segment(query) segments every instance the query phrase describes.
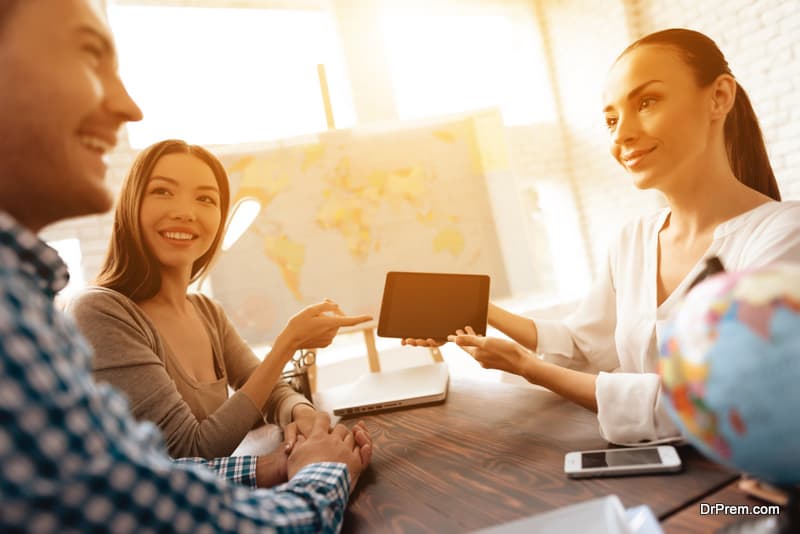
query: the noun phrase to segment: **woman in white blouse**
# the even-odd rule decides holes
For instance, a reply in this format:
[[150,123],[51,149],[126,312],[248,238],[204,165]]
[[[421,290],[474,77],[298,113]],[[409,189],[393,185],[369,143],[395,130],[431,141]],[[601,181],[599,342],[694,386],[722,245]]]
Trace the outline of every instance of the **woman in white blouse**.
[[[638,188],[660,190],[670,207],[627,224],[614,242],[592,290],[573,314],[563,321],[530,320],[490,304],[488,323],[516,341],[476,336],[470,327],[449,338],[472,354],[484,367],[515,373],[596,412],[602,435],[611,442],[628,444],[674,437],[680,433],[661,406],[660,383],[657,373],[659,331],[694,278],[703,270],[704,258],[717,255],[728,270],[735,270],[781,261],[800,261],[800,202],[782,202],[756,117],[746,94],[734,78],[716,43],[701,33],[681,28],[652,33],[627,47],[612,66],[603,95],[612,156],[625,168]],[[434,340],[403,340],[408,345],[432,345]],[[543,360],[529,351],[560,356]]]

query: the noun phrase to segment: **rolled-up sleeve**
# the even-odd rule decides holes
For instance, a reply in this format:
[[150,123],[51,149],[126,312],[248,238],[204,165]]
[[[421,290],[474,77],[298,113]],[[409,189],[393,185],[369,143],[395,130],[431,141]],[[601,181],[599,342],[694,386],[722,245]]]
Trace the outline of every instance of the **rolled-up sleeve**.
[[661,404],[660,377],[654,373],[616,373],[600,372],[596,384],[596,395],[598,407],[598,420],[601,434],[607,441],[618,444],[628,445],[674,437],[679,434],[679,430],[674,424]]

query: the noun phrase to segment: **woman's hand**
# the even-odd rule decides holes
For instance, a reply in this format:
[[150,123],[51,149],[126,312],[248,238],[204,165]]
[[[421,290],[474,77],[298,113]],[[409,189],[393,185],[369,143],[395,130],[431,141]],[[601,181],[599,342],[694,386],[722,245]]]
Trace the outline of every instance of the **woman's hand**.
[[372,319],[370,315],[347,316],[334,301],[327,299],[320,303],[309,306],[290,318],[286,326],[278,337],[290,345],[292,350],[305,349],[313,349],[325,347],[330,344],[340,328],[344,326],[351,326],[368,321]]
[[401,340],[401,344],[405,345],[423,347],[438,347],[445,344],[448,341],[444,340],[435,340],[431,338],[423,339],[405,338]]
[[473,357],[483,367],[489,369],[497,369],[518,375],[523,375],[523,368],[530,355],[526,349],[517,343],[509,340],[476,335],[473,329],[467,325],[466,331],[458,329],[455,335],[448,336],[449,340],[454,342]]
[[[418,338],[405,338],[401,340],[401,345],[405,345],[421,347],[427,347],[432,348],[441,346],[448,342],[453,340],[454,335],[449,335],[447,339],[443,340],[438,340],[431,338],[424,339]],[[474,335],[474,332],[470,326],[465,327]],[[456,334],[461,333],[465,333],[461,330],[457,330]]]
[[292,422],[287,425],[284,429],[284,449],[287,453],[291,452],[294,445],[298,434],[306,437],[310,436],[316,416],[317,412],[314,408],[306,404],[298,404],[292,408]]
[[372,319],[370,315],[346,316],[335,302],[326,300],[302,310],[291,318],[276,339],[270,351],[240,389],[251,399],[256,406],[264,407],[270,393],[278,382],[285,365],[291,360],[294,353],[300,349],[311,349],[324,347],[330,344],[340,327],[355,325]]

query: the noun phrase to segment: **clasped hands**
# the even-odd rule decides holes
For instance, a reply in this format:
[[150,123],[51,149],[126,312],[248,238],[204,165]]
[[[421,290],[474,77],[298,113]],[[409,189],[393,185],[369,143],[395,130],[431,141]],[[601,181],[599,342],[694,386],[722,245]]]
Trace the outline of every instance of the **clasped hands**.
[[359,421],[351,430],[340,423],[331,428],[330,417],[325,412],[318,412],[309,406],[303,404],[304,411],[296,417],[294,421],[285,427],[283,444],[280,449],[269,455],[259,457],[257,468],[257,486],[262,487],[270,487],[289,480],[302,468],[313,463],[326,462],[343,463],[347,465],[351,489],[356,486],[359,476],[371,460],[373,447],[371,438],[363,421]]

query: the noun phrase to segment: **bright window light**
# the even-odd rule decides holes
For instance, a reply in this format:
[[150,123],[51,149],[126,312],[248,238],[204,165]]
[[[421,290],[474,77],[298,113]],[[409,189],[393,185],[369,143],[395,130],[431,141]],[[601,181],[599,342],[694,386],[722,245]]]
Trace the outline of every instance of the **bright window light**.
[[214,8],[114,5],[109,7],[110,22],[117,40],[121,74],[130,92],[144,112],[144,121],[128,125],[131,145],[140,148],[166,138],[181,138],[193,143],[208,144],[230,144],[265,141],[322,131],[327,128],[318,75],[317,64],[325,65],[336,124],[341,127],[353,126],[355,115],[333,21],[327,12],[308,10]]
[[417,11],[409,13],[388,9],[383,18],[384,32],[397,108],[401,118],[418,118],[499,106],[506,125],[526,124],[555,121],[555,109],[539,42],[528,27],[514,21],[511,16],[503,14],[427,14]]
[[221,248],[225,251],[231,248],[252,223],[260,212],[261,208],[260,202],[256,199],[247,197],[238,201],[234,207],[223,240]]
[[75,238],[69,238],[65,239],[52,241],[46,243],[56,251],[66,265],[70,276],[67,286],[59,292],[56,299],[56,303],[59,307],[63,307],[75,294],[86,287],[86,282],[83,274],[82,263],[82,253],[79,239]]

